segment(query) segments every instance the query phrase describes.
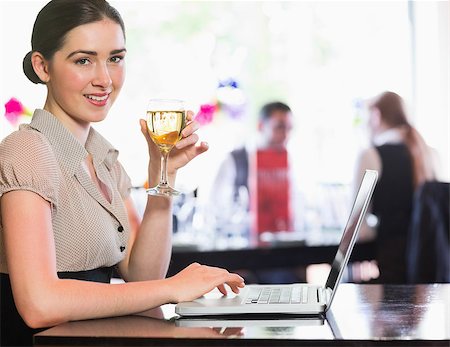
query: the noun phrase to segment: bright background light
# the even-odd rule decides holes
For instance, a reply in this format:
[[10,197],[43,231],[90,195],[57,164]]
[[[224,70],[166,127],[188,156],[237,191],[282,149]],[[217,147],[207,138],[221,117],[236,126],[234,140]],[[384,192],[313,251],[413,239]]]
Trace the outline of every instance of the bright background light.
[[[147,99],[159,96],[174,96],[188,100],[193,110],[197,110],[200,104],[214,102],[217,97],[217,85],[220,80],[231,78],[237,81],[245,101],[240,118],[234,119],[225,112],[218,114],[213,122],[200,130],[200,137],[210,143],[210,151],[181,171],[177,183],[180,188],[190,190],[200,186],[206,190],[226,152],[240,145],[256,142],[256,114],[261,104],[278,99],[289,104],[295,113],[295,128],[290,145],[298,172],[302,172],[306,182],[347,184],[351,182],[356,154],[367,144],[364,122],[365,113],[360,102],[385,90],[392,90],[403,96],[409,106],[413,122],[439,154],[442,162],[442,179],[449,180],[448,54],[449,2],[363,1],[313,1],[266,2],[252,1],[163,1],[110,1],[123,16],[127,31],[127,79],[121,95],[104,123],[95,125],[120,151],[120,159],[130,174],[134,185],[142,185],[146,178],[147,158],[145,142],[139,130],[138,119],[145,116]],[[42,107],[46,93],[45,87],[31,84],[22,73],[22,58],[29,51],[32,26],[36,15],[46,1],[0,1],[0,42],[3,52],[0,56],[0,102],[4,103],[11,97],[17,97],[30,109]],[[0,116],[0,139],[15,130]]]

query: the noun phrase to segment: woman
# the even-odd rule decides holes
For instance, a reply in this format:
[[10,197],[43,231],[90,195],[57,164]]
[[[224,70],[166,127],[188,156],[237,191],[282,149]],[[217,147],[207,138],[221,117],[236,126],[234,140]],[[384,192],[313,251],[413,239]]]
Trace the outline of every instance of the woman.
[[360,182],[365,169],[373,169],[379,171],[379,180],[372,199],[372,211],[379,221],[376,228],[377,246],[377,261],[380,273],[378,281],[382,283],[406,283],[405,251],[407,233],[411,217],[413,194],[416,188],[426,181],[435,179],[435,172],[430,151],[423,139],[417,131],[409,122],[405,110],[402,98],[395,93],[387,91],[374,98],[369,105],[369,116],[368,123],[372,146],[362,152],[358,161],[355,182]]
[[[33,29],[32,49],[23,60],[24,73],[32,82],[45,84],[48,92],[43,109],[35,111],[32,121],[4,139],[0,145],[0,232],[1,236],[0,251],[2,326],[2,345],[32,344],[32,335],[37,329],[75,320],[135,314],[166,303],[192,300],[217,287],[224,295],[226,282],[236,294],[244,284],[241,277],[221,269],[193,264],[171,278],[165,278],[170,258],[171,242],[171,199],[149,196],[142,222],[137,231],[129,227],[133,211],[129,195],[130,179],[117,159],[118,153],[90,124],[104,119],[123,85],[126,53],[124,25],[118,12],[104,0],[52,0],[39,12]],[[198,126],[190,114],[181,139],[171,154],[169,179],[173,184],[178,169],[207,149],[207,144],[196,145]],[[147,133],[145,121],[140,120],[141,130],[147,140],[150,159],[148,170],[149,184],[157,183],[160,170],[159,152]],[[109,281],[114,266],[126,283],[111,285]]]

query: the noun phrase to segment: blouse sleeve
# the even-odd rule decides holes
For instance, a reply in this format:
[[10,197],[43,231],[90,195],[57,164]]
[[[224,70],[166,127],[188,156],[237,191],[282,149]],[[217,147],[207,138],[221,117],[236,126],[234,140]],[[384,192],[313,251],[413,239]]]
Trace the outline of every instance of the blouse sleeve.
[[5,193],[16,190],[25,190],[33,192],[37,194],[47,201],[51,203],[53,209],[57,208],[57,188],[59,184],[58,165],[51,146],[43,135],[36,131],[30,130],[19,130],[6,137],[0,144],[0,197]]
[[124,200],[128,198],[130,196],[132,185],[130,177],[128,175],[123,167],[118,160],[116,162],[113,167],[113,173],[115,177],[117,185],[117,188],[121,196]]

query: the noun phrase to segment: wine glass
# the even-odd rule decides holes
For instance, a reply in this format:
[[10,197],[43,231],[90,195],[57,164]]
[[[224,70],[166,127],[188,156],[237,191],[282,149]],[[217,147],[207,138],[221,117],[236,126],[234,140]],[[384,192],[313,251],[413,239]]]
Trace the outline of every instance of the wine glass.
[[147,128],[150,136],[153,141],[159,148],[161,155],[161,170],[160,181],[157,186],[147,189],[146,194],[160,196],[172,196],[182,194],[170,186],[167,180],[167,163],[170,152],[174,146],[181,138],[181,132],[184,128],[186,123],[186,113],[184,101],[173,99],[150,99],[147,110]]

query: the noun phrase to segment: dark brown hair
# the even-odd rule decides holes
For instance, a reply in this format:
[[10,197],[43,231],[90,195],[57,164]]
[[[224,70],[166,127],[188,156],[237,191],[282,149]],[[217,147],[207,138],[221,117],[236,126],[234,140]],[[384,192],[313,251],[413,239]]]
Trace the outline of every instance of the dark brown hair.
[[105,0],[52,0],[43,7],[37,16],[34,24],[31,41],[32,50],[23,58],[23,70],[28,79],[34,83],[43,83],[37,75],[34,70],[31,63],[31,56],[33,52],[40,52],[46,60],[51,60],[55,52],[61,48],[68,32],[81,25],[96,22],[106,18],[110,19],[120,25],[125,37],[125,29],[123,21],[118,11]]
[[272,115],[275,111],[279,111],[286,112],[286,113],[291,112],[291,111],[290,107],[286,104],[278,101],[274,102],[273,102],[265,104],[261,109],[259,115],[259,119],[264,122],[272,117]]
[[380,112],[381,119],[387,126],[392,127],[403,128],[405,132],[404,140],[411,156],[413,167],[413,174],[414,186],[417,187],[426,181],[435,179],[435,172],[434,172],[429,149],[424,140],[417,130],[412,126],[408,120],[403,100],[399,95],[393,92],[386,91],[375,98],[370,105],[371,108],[377,108]]

